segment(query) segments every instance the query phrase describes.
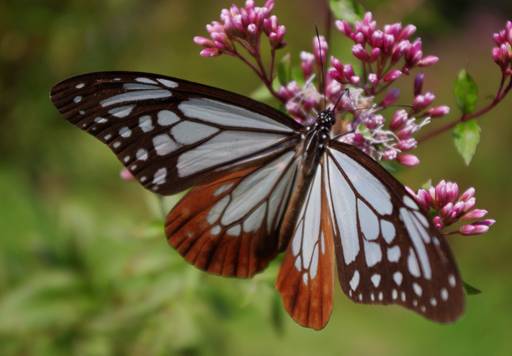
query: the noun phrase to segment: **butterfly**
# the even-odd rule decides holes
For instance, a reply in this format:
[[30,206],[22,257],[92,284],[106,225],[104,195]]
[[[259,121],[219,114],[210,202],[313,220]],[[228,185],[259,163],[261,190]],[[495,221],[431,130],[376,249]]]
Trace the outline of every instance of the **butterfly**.
[[157,194],[170,195],[191,189],[166,216],[165,231],[169,244],[190,263],[202,270],[222,276],[248,278],[265,269],[272,260],[284,252],[284,257],[276,282],[284,307],[293,319],[303,326],[316,329],[324,328],[332,313],[335,273],[344,293],[356,303],[400,305],[436,322],[452,322],[462,314],[464,307],[463,284],[448,244],[404,186],[375,161],[355,147],[336,141],[331,130],[336,120],[334,108],[322,111],[313,125],[302,125],[276,109],[238,94],[175,78],[146,73],[124,72],[103,72],[76,76],[54,86],[51,91],[51,100],[67,121],[94,136],[108,146],[122,163],[145,188]]

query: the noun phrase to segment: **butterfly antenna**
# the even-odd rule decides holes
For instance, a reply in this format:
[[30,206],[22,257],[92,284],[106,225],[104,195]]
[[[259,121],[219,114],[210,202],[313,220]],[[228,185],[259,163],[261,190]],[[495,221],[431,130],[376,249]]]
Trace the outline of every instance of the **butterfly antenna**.
[[340,94],[331,111],[332,111],[333,115],[336,111],[337,107],[342,99],[345,95],[346,93],[349,97],[350,96],[350,92],[348,88],[345,88],[341,94]]
[[322,43],[320,37],[318,26],[315,26],[316,37],[317,39],[319,52],[320,60],[321,75],[320,76],[320,92],[323,98],[323,109],[325,110],[326,106],[325,89],[325,68],[323,59],[324,55],[322,47]]

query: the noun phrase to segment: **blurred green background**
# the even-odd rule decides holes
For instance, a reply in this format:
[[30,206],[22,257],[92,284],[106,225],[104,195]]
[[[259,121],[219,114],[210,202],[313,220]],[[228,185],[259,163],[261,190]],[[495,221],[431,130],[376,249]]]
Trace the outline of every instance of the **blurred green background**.
[[[283,313],[272,285],[278,266],[247,282],[204,275],[186,264],[165,242],[158,200],[137,185],[119,180],[120,164],[105,147],[65,122],[50,104],[48,90],[57,81],[82,72],[102,70],[141,70],[177,76],[248,94],[259,84],[241,64],[229,58],[210,60],[201,58],[192,40],[230,1],[171,0],[167,1],[105,0],[77,0],[5,1],[0,2],[0,211],[0,355],[323,355],[511,355],[512,283],[512,260],[511,205],[512,97],[481,120],[483,131],[480,147],[470,168],[465,166],[455,151],[449,133],[424,144],[418,151],[423,164],[399,175],[401,180],[412,187],[445,178],[478,188],[478,204],[499,222],[483,238],[457,238],[452,244],[464,278],[484,291],[481,295],[468,298],[466,315],[454,325],[440,327],[398,307],[373,307],[354,305],[337,290],[334,315],[326,329],[318,333],[299,327]],[[442,61],[427,73],[426,87],[438,94],[438,101],[455,107],[451,86],[459,69],[466,66],[480,85],[481,105],[496,90],[499,73],[490,56],[492,32],[502,28],[507,17],[512,17],[512,6],[509,1],[468,1],[376,0],[364,2],[381,23],[396,21],[417,23],[427,52],[439,55]],[[288,29],[289,50],[294,56],[310,46],[314,25],[324,23],[325,10],[314,0],[277,1],[276,12]],[[340,47],[349,45],[340,36],[336,37]]]

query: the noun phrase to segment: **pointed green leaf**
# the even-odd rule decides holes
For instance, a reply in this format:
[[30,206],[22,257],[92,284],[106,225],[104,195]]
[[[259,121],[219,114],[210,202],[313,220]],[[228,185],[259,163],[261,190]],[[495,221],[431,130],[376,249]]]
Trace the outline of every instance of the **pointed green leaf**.
[[473,79],[465,69],[464,69],[459,72],[459,74],[455,83],[454,92],[456,99],[457,105],[464,115],[472,112],[475,110],[478,97],[478,87],[476,83]]
[[469,165],[473,157],[476,152],[477,147],[480,140],[480,133],[481,129],[477,122],[474,119],[459,123],[453,130],[454,143],[457,150],[463,158],[466,165]]
[[335,17],[340,20],[345,20],[352,24],[362,19],[365,11],[363,6],[355,0],[330,0],[329,2],[330,8]]
[[483,292],[479,289],[471,285],[464,281],[463,282],[463,286],[467,295],[477,295],[482,293]]

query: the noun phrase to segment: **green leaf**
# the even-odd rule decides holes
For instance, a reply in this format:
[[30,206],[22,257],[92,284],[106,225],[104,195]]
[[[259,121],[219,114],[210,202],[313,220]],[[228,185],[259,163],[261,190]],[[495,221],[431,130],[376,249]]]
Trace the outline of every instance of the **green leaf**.
[[469,114],[475,110],[478,97],[478,87],[476,83],[473,79],[465,69],[464,69],[459,72],[459,74],[455,83],[454,92],[456,99],[457,104],[459,108],[463,114]]
[[279,83],[283,86],[287,85],[291,80],[292,76],[291,56],[288,52],[281,60],[278,65],[278,77]]
[[475,153],[480,140],[480,133],[481,129],[477,122],[473,119],[459,123],[453,130],[454,143],[457,150],[463,158],[466,165],[469,165]]
[[329,0],[330,9],[336,18],[341,20],[345,20],[352,24],[358,21],[362,20],[365,11],[363,6],[355,0]]
[[479,289],[471,285],[464,281],[463,282],[463,286],[467,295],[477,295],[482,293],[483,292]]

